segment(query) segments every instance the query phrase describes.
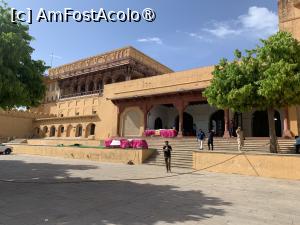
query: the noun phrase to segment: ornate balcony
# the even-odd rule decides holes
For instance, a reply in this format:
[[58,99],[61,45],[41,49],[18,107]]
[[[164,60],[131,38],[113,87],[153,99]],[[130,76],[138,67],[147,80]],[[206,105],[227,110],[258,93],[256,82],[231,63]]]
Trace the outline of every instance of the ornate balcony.
[[300,8],[300,0],[294,0],[294,6],[298,8]]
[[103,93],[103,89],[99,90],[97,90],[84,92],[72,93],[73,94],[62,95],[61,94],[60,99],[64,99],[77,97],[81,96],[94,95],[100,95],[100,97]]

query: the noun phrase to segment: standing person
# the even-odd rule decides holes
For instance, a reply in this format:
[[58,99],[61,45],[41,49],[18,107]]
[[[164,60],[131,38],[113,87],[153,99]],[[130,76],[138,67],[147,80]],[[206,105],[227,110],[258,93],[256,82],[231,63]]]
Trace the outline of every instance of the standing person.
[[209,150],[212,150],[213,152],[214,148],[214,143],[213,145],[214,139],[214,131],[212,130],[210,130],[208,134],[208,146]]
[[202,150],[203,150],[203,144],[205,137],[205,133],[201,130],[203,129],[199,129],[198,133],[197,134],[197,139],[199,143],[199,149]]
[[164,144],[163,149],[165,161],[167,172],[171,172],[171,155],[172,147],[170,146],[168,141],[165,141],[165,146]]
[[242,127],[238,127],[236,131],[237,136],[238,150],[239,151],[241,151],[243,146],[244,146],[244,137],[243,132],[241,128]]

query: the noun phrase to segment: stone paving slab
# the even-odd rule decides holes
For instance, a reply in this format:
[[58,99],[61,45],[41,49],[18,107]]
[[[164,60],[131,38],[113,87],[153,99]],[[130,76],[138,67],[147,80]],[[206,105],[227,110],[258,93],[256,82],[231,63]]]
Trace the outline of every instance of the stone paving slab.
[[[132,166],[119,164],[98,163],[96,162],[24,155],[11,155],[9,156],[0,156],[0,218],[0,225],[38,225],[42,224],[57,225],[98,225],[107,224],[130,225],[140,224],[159,225],[164,224],[243,225],[263,225],[268,224],[277,225],[293,225],[300,224],[300,181],[293,181],[203,172],[190,174],[191,170],[174,168],[172,175],[166,173],[164,167],[160,167],[145,165]],[[142,180],[146,178],[159,178]]]

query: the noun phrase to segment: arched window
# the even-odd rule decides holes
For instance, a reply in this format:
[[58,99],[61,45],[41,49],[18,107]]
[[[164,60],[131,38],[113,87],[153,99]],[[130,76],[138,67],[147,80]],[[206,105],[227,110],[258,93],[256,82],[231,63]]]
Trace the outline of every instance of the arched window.
[[48,127],[46,126],[44,127],[43,128],[43,134],[46,134],[48,131]]
[[72,133],[73,127],[72,125],[68,125],[67,130],[66,137],[70,137]]
[[50,129],[50,137],[54,137],[56,132],[56,130],[55,126],[52,126]]
[[95,131],[96,125],[93,123],[91,123],[87,125],[85,132],[85,137],[88,138],[90,136],[95,135]]
[[83,131],[82,126],[80,123],[78,126],[77,124],[75,136],[77,137],[81,137],[82,135],[82,129]]
[[85,92],[86,91],[85,84],[81,84],[80,88],[80,92]]

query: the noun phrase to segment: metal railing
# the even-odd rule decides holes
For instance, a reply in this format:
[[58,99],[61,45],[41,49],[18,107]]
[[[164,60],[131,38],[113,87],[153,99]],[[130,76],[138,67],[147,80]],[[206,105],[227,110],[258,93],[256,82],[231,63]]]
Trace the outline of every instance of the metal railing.
[[81,92],[64,95],[61,95],[60,98],[61,99],[71,98],[81,96],[92,95],[99,94],[101,96],[103,93],[103,89],[98,90],[84,92]]

